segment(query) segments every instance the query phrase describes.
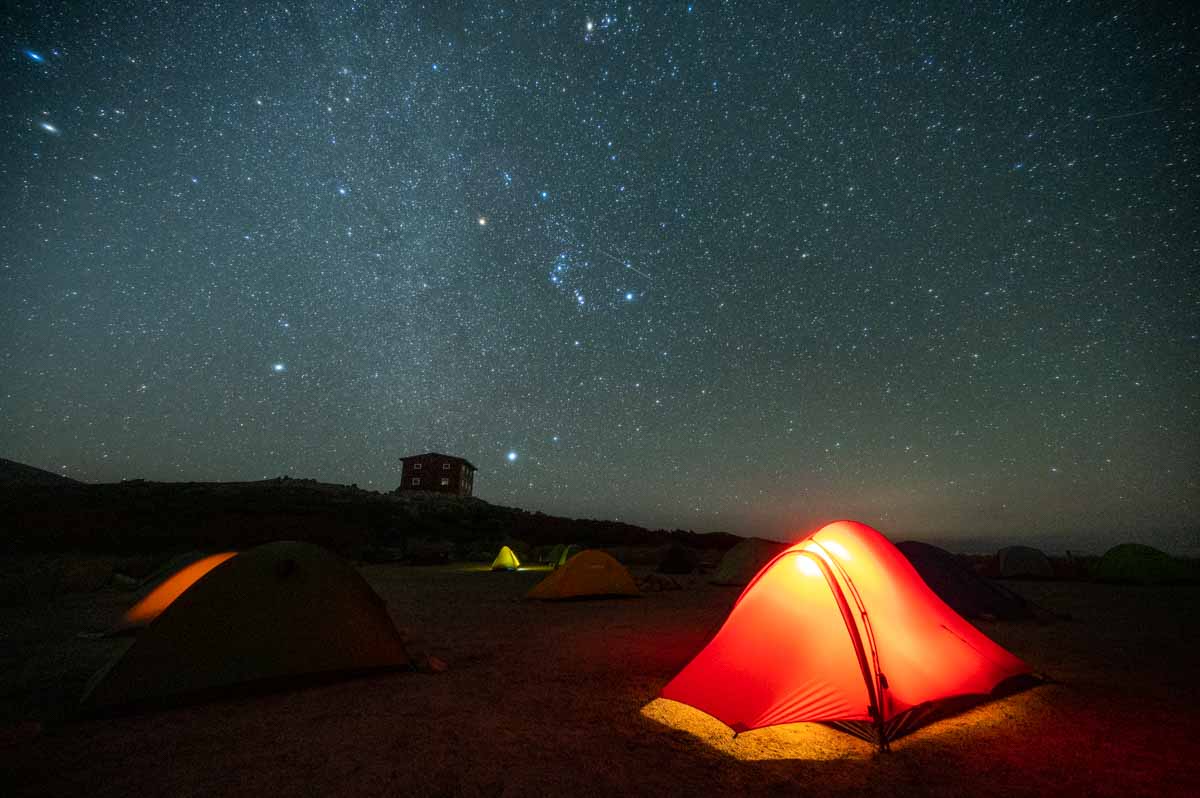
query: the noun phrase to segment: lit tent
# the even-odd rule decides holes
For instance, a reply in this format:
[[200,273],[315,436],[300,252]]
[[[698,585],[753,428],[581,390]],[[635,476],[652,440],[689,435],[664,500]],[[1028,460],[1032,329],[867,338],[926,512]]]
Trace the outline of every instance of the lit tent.
[[719,585],[736,585],[740,586],[748,584],[759,571],[787,546],[783,544],[758,538],[747,538],[727,551],[720,562],[710,581]]
[[597,550],[585,550],[567,560],[565,565],[556,569],[527,593],[526,598],[549,600],[609,596],[636,596],[640,593],[628,570],[608,554]]
[[260,546],[231,558],[214,567],[166,607],[125,652],[98,673],[87,686],[81,703],[84,710],[106,709],[129,704],[151,703],[252,683],[265,685],[285,683],[299,677],[363,672],[407,665],[410,661],[384,603],[352,565],[324,549],[307,543],[277,542]]
[[1038,549],[1026,546],[1011,546],[1000,549],[997,554],[997,559],[999,574],[1001,578],[1049,578],[1053,577],[1053,569],[1047,556]]
[[959,705],[966,697],[983,698],[1009,679],[1030,672],[1026,664],[993,642],[955,613],[928,588],[902,554],[876,530],[849,520],[827,525],[776,556],[744,590],[718,633],[662,691],[662,696],[700,709],[739,732],[794,722],[827,722],[886,748],[889,741]]
[[513,551],[509,546],[502,546],[498,554],[491,565],[491,570],[496,571],[515,571],[520,567],[520,563],[517,557]]
[[933,545],[916,541],[904,541],[896,544],[896,548],[904,555],[930,589],[956,612],[966,618],[992,618],[1006,620],[1028,619],[1035,617],[1034,607],[1022,597],[1005,587],[983,578],[965,566],[950,552]]

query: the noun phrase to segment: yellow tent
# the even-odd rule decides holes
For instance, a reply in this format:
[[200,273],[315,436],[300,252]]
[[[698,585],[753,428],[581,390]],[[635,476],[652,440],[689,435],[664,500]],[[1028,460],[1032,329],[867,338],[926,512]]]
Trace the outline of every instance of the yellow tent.
[[595,550],[585,550],[574,556],[563,565],[555,570],[526,594],[527,598],[551,600],[591,596],[639,596],[638,588],[628,570],[608,554]]
[[491,568],[493,571],[500,570],[512,571],[517,570],[520,566],[519,560],[511,548],[507,546],[503,546],[493,562]]

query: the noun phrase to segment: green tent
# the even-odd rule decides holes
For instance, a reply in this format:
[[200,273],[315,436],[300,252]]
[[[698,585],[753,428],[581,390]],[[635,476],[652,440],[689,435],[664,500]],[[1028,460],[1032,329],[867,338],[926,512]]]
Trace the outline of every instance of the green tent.
[[1148,584],[1157,584],[1182,581],[1186,580],[1190,575],[1186,564],[1155,548],[1143,544],[1128,543],[1115,546],[1108,550],[1096,565],[1093,574],[1096,580],[1106,582]]
[[563,566],[573,557],[577,554],[584,550],[580,545],[570,544],[572,545],[563,546],[561,552],[559,552],[557,558],[551,559],[551,564],[556,568]]
[[80,703],[85,711],[177,700],[183,697],[227,691],[236,685],[288,685],[298,678],[362,672],[409,665],[409,658],[384,603],[352,565],[329,551],[308,543],[278,542],[260,546],[228,559],[211,569],[169,604],[122,653],[91,680]]
[[491,570],[496,571],[516,571],[520,566],[520,562],[513,550],[508,546],[502,546],[500,551],[492,563]]
[[758,538],[747,538],[726,552],[719,564],[710,581],[714,584],[743,586],[749,583],[758,572],[775,556],[787,547],[783,544]]

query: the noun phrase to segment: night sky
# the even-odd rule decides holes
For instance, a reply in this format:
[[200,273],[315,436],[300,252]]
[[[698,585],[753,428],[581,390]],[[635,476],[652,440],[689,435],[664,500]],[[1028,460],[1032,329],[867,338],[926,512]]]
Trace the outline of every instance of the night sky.
[[462,455],[478,466],[477,496],[526,509],[663,526],[788,537],[834,517],[857,518],[894,538],[1034,541],[1051,550],[1134,539],[1197,554],[1200,492],[1200,122],[1200,20],[1196,6],[1058,2],[888,5],[873,2],[675,3],[194,3],[6,3],[1,15],[0,455],[88,481],[262,479],[286,474],[388,491],[399,485],[399,456],[433,450]]

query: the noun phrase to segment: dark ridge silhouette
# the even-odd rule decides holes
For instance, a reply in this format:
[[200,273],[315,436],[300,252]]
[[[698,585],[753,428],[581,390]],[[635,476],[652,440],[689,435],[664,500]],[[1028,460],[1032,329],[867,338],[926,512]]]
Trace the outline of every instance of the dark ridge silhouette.
[[14,461],[0,458],[0,486],[82,484],[76,480],[48,471]]
[[373,492],[349,486],[286,478],[251,482],[206,482],[165,483],[137,480],[93,485],[68,480],[52,483],[0,483],[0,539],[8,550],[47,551],[71,549],[112,552],[157,552],[189,549],[238,549],[282,539],[316,543],[350,555],[371,558],[373,552],[386,552],[386,559],[406,559],[406,552],[437,544],[450,557],[459,557],[482,541],[499,543],[516,539],[534,547],[572,540],[591,546],[656,545],[676,542],[697,549],[726,549],[741,539],[729,533],[699,534],[683,530],[652,530],[616,521],[565,518],[491,504],[479,498]]

